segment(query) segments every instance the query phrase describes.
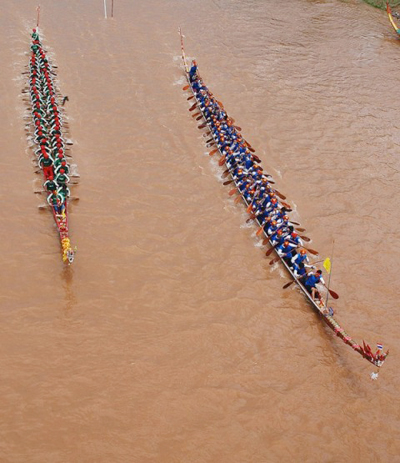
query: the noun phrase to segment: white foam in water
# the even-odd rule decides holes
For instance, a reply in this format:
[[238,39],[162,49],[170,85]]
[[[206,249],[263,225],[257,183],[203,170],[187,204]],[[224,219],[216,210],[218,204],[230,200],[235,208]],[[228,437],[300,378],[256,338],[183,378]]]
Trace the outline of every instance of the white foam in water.
[[173,82],[174,87],[175,86],[180,85],[182,85],[187,82],[185,77],[183,76]]

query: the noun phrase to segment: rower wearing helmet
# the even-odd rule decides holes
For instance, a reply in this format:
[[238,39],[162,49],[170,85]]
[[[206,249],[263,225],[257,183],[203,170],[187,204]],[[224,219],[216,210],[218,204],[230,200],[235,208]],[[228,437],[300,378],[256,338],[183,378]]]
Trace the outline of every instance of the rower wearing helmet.
[[279,206],[279,205],[276,198],[272,198],[270,204],[270,206],[266,208],[266,212],[269,214],[272,214]]
[[291,261],[292,253],[293,249],[289,242],[290,241],[285,240],[281,245],[277,247],[277,251],[280,257],[282,257],[285,262],[290,266],[291,265]]
[[68,165],[65,160],[62,160],[61,164],[56,167],[55,172],[57,174],[59,173],[61,169],[63,169],[65,174],[69,174],[70,169]]
[[270,240],[273,246],[279,245],[278,246],[282,245],[285,240],[284,236],[283,235],[283,231],[282,229],[278,229],[277,231],[270,236]]
[[64,169],[62,168],[61,168],[55,178],[56,183],[59,185],[69,183],[70,179],[69,178],[66,174]]
[[54,181],[54,179],[52,175],[51,174],[48,179],[43,185],[45,189],[49,192],[53,192],[53,191],[57,190],[57,185]]
[[55,159],[54,163],[56,170],[62,165],[62,162],[66,161],[65,156],[64,158],[63,150],[59,148],[57,156]]
[[299,247],[303,246],[303,242],[296,232],[294,230],[290,235],[290,242],[294,244],[295,247]]
[[308,264],[310,263],[305,249],[301,249],[291,260],[291,264],[295,264],[300,265],[298,264],[303,263],[305,267],[312,268],[312,266]]
[[270,236],[274,234],[278,229],[277,222],[274,220],[272,220],[268,228],[267,227],[267,232],[268,236]]

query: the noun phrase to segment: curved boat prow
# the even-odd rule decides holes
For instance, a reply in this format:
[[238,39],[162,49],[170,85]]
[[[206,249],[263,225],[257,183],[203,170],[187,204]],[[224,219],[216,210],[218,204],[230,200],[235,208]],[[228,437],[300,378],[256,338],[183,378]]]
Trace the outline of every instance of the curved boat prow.
[[394,20],[390,6],[388,2],[386,2],[386,8],[389,19],[392,26],[397,34],[400,35],[400,29],[397,25]]

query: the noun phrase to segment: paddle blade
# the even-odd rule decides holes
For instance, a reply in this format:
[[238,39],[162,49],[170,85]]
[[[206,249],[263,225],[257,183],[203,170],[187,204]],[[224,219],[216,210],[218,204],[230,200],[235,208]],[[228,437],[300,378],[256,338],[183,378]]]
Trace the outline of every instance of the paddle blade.
[[190,87],[190,85],[185,85],[187,86],[184,86],[182,90],[185,91],[189,89]]
[[194,95],[192,95],[187,98],[188,101],[194,98]]
[[306,248],[308,252],[314,255],[318,255],[320,254],[316,251],[312,249],[308,248]]
[[281,257],[277,257],[273,259],[269,262],[269,265],[272,265],[276,263],[280,258]]
[[262,243],[264,245],[270,244],[269,243],[269,238],[267,237],[265,238],[264,239]]
[[242,129],[242,128],[238,126],[234,126],[234,127],[237,131],[241,131]]
[[233,189],[229,191],[229,196],[230,196],[234,195],[237,191],[236,187],[234,188]]
[[304,236],[300,235],[300,238],[307,242],[309,242],[312,240],[306,236]]
[[222,156],[219,161],[219,166],[222,166],[225,162],[225,156]]
[[272,248],[268,249],[266,253],[266,255],[267,257],[271,255],[274,250],[273,246]]
[[263,232],[264,231],[264,227],[262,225],[258,231],[257,230],[256,236],[260,236]]
[[212,151],[210,151],[209,155],[212,156],[218,151],[218,148],[213,149]]
[[286,198],[286,196],[285,196],[279,192],[280,191],[275,190],[275,193],[280,199],[285,200]]
[[[297,227],[296,230],[301,232],[305,232],[307,230],[305,228]],[[293,221],[292,223],[294,223]]]
[[234,180],[229,180],[224,182],[223,181],[223,185],[228,185],[232,183],[233,181]]
[[294,283],[294,280],[293,280],[289,282],[284,285],[283,288],[284,289],[288,288],[288,287]]
[[203,118],[202,114],[201,116],[200,114],[197,118],[196,116],[196,120],[199,120]]
[[[249,150],[253,153],[255,153],[255,149],[250,146],[249,145]],[[259,159],[257,162],[261,162]]]
[[201,124],[199,127],[198,125],[198,129],[204,129],[202,128],[206,127],[206,125],[208,124],[205,123]]
[[330,289],[329,288],[329,292],[331,296],[335,299],[338,299],[339,297],[339,295],[334,291]]
[[189,109],[189,111],[193,111],[197,106],[197,102],[193,104]]
[[191,116],[194,118],[202,114],[200,113],[202,112],[198,112],[196,113],[195,113]]
[[237,204],[238,203],[242,200],[242,198],[239,194],[239,197],[238,195],[234,202]]
[[222,178],[226,178],[229,174],[229,170],[225,171],[222,175]]

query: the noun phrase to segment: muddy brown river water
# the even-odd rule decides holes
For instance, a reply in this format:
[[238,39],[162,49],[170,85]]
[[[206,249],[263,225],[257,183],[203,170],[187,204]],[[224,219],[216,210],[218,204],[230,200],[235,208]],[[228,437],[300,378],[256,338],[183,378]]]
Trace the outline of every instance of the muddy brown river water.
[[[0,89],[2,139],[0,157],[0,323],[0,461],[10,463],[133,463],[400,462],[399,307],[400,210],[399,204],[400,136],[399,108],[400,44],[384,13],[356,0],[202,0],[115,0],[115,19],[104,20],[101,0],[41,0],[42,41],[58,67],[58,85],[69,100],[66,105],[73,145],[71,153],[82,178],[72,194],[81,198],[70,210],[70,239],[79,249],[72,267],[63,266],[52,216],[36,208],[44,200],[33,193],[40,185],[24,131],[23,72],[28,59],[30,29],[35,25],[36,3],[30,0],[3,0],[0,11],[2,35]],[[294,209],[292,217],[300,222],[323,258],[330,255],[334,239],[332,288],[341,295],[334,305],[338,319],[355,339],[381,343],[392,352],[375,383],[370,378],[373,367],[332,335],[295,288],[282,290],[288,278],[280,266],[271,267],[242,204],[234,204],[222,182],[217,160],[208,156],[201,132],[188,112],[177,28],[182,26],[188,57],[196,57],[205,82],[238,123]]]

